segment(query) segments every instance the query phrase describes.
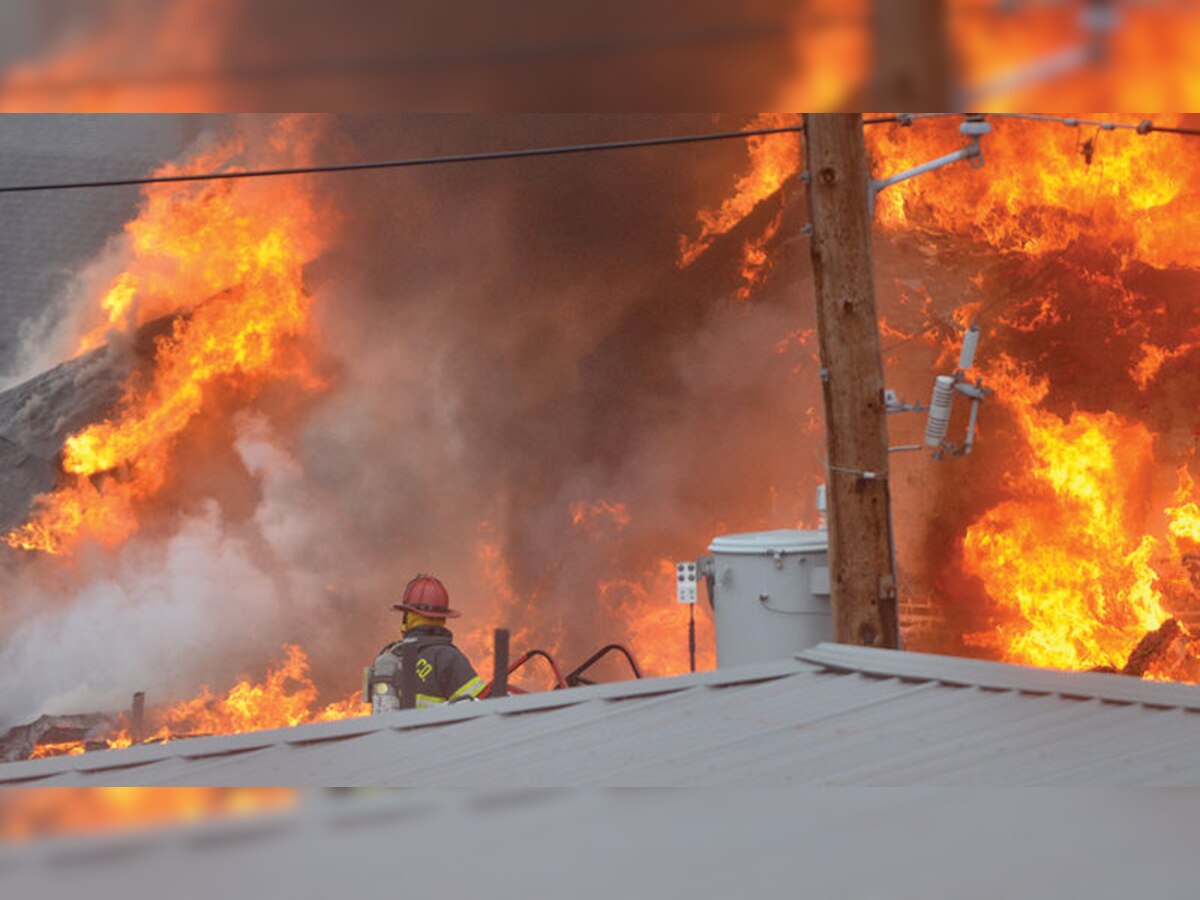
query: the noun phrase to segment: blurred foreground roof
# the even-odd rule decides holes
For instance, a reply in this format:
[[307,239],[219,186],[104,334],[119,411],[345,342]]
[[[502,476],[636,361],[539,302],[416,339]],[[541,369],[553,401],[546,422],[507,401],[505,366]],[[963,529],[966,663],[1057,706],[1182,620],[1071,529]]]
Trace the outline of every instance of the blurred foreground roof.
[[1200,687],[1144,681],[1121,675],[1059,672],[942,656],[824,644],[791,660],[672,678],[647,679],[245,734],[202,738],[0,766],[0,785],[143,786],[427,786],[466,787],[789,784],[808,785],[1200,785]]
[[955,790],[934,788],[825,790],[798,788],[672,791],[552,791],[478,792],[390,791],[345,795],[323,792],[308,794],[294,810],[120,834],[42,840],[0,848],[0,888],[6,897],[164,898],[330,898],[396,892],[403,896],[510,897],[642,898],[693,900],[736,897],[913,898],[947,897],[1028,898],[1190,897],[1194,811],[1184,792]]

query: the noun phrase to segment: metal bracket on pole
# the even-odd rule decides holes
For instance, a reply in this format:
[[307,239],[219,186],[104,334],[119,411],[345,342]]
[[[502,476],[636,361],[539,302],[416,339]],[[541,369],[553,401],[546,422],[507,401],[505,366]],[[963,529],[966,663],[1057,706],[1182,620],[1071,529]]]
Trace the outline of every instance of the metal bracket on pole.
[[[889,415],[910,412],[928,412],[928,407],[918,404],[914,404],[901,400],[894,390],[884,390],[884,399],[885,413]],[[922,444],[910,445],[888,446],[888,453],[911,451],[916,451],[924,449]]]
[[958,150],[899,173],[880,179],[869,179],[868,204],[869,214],[873,217],[877,195],[890,186],[960,161],[968,161],[972,167],[979,168],[984,164],[979,139],[991,131],[991,126],[982,114],[967,114],[965,120],[960,127],[959,132],[969,139],[967,144]]

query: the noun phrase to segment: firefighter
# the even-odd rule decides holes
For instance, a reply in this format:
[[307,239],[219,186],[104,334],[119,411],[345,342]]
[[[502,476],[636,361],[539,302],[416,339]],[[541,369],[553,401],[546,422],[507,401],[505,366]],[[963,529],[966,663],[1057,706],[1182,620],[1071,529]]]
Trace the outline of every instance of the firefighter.
[[440,579],[420,573],[407,583],[400,603],[392,608],[403,613],[401,640],[388,645],[381,651],[372,668],[367,670],[367,690],[374,713],[401,709],[404,664],[410,652],[414,655],[412,680],[416,707],[422,708],[476,699],[485,686],[467,658],[453,643],[453,633],[444,625],[447,619],[458,617],[461,613],[450,608],[448,592]]

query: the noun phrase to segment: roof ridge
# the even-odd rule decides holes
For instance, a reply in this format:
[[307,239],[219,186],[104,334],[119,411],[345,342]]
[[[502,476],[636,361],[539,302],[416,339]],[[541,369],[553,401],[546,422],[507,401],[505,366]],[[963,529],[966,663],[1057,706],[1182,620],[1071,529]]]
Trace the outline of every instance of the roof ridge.
[[1132,676],[1107,673],[1046,669],[1017,664],[900,650],[824,643],[796,655],[798,659],[837,671],[854,671],[877,676],[935,681],[947,684],[1094,699],[1120,703],[1134,703],[1152,707],[1200,710],[1200,686],[1180,683],[1148,681]]

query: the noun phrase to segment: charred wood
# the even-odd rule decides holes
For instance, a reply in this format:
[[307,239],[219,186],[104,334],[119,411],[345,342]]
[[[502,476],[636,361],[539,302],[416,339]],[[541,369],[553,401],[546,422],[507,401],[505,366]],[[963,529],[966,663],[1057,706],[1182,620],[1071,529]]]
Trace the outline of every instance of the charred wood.
[[1139,642],[1132,652],[1126,664],[1122,670],[1122,674],[1143,677],[1153,664],[1167,659],[1173,646],[1177,640],[1183,637],[1183,632],[1177,620],[1171,617],[1154,631],[1146,634]]

